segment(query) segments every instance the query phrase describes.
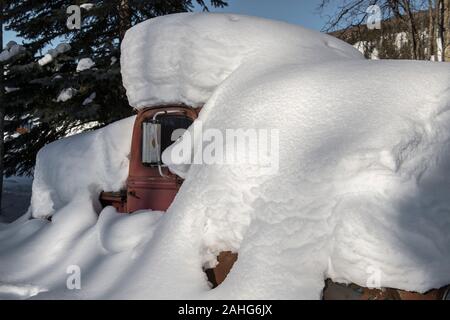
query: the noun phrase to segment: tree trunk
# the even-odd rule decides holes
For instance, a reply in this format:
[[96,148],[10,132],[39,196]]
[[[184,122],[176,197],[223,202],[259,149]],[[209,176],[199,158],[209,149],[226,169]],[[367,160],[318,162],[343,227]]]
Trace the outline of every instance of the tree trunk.
[[437,61],[437,57],[435,48],[436,46],[436,36],[435,21],[434,12],[435,14],[435,9],[434,5],[433,0],[429,0],[429,25],[428,29],[429,33],[428,45],[427,60],[432,60]]
[[443,5],[444,3],[443,12],[443,44],[444,42],[443,53],[444,61],[450,61],[450,0],[444,0]]
[[[2,63],[0,66],[0,215],[2,212],[2,206],[3,186],[3,182],[4,162],[3,164],[4,156],[4,129],[5,109],[3,99],[5,98],[4,85],[4,67]],[[0,0],[0,50],[3,50],[3,12],[4,8],[3,5],[3,1]]]
[[129,4],[129,0],[119,0],[118,8],[119,16],[119,35],[120,43],[124,37],[126,32],[131,26],[131,13]]
[[436,56],[437,60],[441,59],[442,58],[442,54],[439,49],[439,45],[442,44],[442,29],[441,16],[441,12],[442,0],[436,0],[435,15],[435,21],[436,41],[435,45],[436,47]]
[[419,45],[417,28],[415,19],[414,15],[412,11],[411,4],[409,0],[404,0],[402,2],[408,18],[408,21],[410,36],[412,48],[411,47],[412,58],[415,60],[419,59],[420,55],[419,54]]

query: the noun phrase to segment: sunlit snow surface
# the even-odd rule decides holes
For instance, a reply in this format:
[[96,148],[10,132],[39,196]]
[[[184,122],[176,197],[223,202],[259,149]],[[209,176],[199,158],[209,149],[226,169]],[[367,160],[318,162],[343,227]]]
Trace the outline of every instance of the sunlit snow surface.
[[[210,91],[184,89],[186,81],[172,83],[159,102],[155,96],[135,95],[132,82],[127,87],[131,103],[138,108],[142,101],[162,103],[183,95],[187,101],[207,102],[199,115],[204,127],[222,130],[230,128],[270,128],[279,130],[279,171],[262,175],[259,166],[233,165],[194,165],[187,169],[172,166],[187,178],[167,214],[147,211],[127,216],[118,215],[111,207],[101,211],[97,198],[101,190],[117,191],[124,185],[128,172],[128,156],[134,118],[125,119],[100,130],[75,136],[49,145],[39,152],[31,206],[27,216],[10,225],[0,225],[0,297],[10,298],[19,295],[37,298],[126,298],[149,299],[260,298],[319,299],[326,277],[365,286],[374,269],[380,276],[380,285],[421,292],[450,283],[450,112],[450,64],[397,61],[365,61],[353,47],[314,32],[264,20],[232,15],[184,15],[156,19],[140,25],[127,34],[127,39],[152,37],[152,30],[169,25],[172,29],[164,38],[166,60],[184,73],[178,54],[180,47],[196,61],[197,46],[191,44],[211,38],[211,49],[202,42],[205,52],[213,52],[214,44],[239,43],[241,34],[235,24],[258,25],[258,29],[277,30],[280,40],[279,47],[269,35],[272,52],[290,44],[281,40],[289,33],[294,54],[278,59],[265,47],[267,58],[255,58],[231,66],[223,59],[228,75],[213,78]],[[201,266],[213,264],[216,254],[225,250],[239,251],[239,258],[225,282],[213,291],[209,286]],[[81,271],[81,290],[67,290],[67,267],[78,265]],[[221,30],[229,24],[229,33],[220,38],[214,27],[216,20]],[[144,46],[141,52],[143,61],[152,55]],[[52,222],[27,217],[52,217]],[[150,50],[159,41],[146,41]],[[190,41],[179,41],[181,32]]]
[[280,65],[323,62],[333,60],[362,59],[362,55],[355,49],[336,38],[295,25],[253,17],[230,14],[194,14],[186,13],[166,16],[148,20],[136,26],[128,31],[122,43],[121,60],[123,81],[130,105],[136,108],[169,103],[184,103],[191,106],[200,106],[206,103],[218,86],[234,72],[244,66],[259,64],[266,69],[273,69]]

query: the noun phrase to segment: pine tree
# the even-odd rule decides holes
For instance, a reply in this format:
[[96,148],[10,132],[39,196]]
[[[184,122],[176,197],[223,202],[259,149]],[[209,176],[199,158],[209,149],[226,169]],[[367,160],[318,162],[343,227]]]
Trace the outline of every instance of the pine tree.
[[[3,0],[4,9],[3,17],[7,30],[15,31],[26,42],[22,45],[26,51],[19,59],[5,66],[8,70],[4,85],[17,90],[4,95],[2,105],[8,118],[8,123],[5,128],[6,133],[4,165],[6,175],[19,174],[32,174],[36,155],[39,149],[48,143],[72,133],[100,127],[129,115],[133,112],[128,104],[120,73],[120,43],[127,29],[143,20],[162,15],[193,10],[193,0],[153,1],[125,0],[94,0],[90,1],[58,0],[43,1],[23,0]],[[70,15],[66,10],[73,5],[78,5],[81,11],[81,29],[69,29],[66,24]],[[96,64],[92,67],[77,73],[77,66],[80,60],[86,58],[90,59]],[[211,5],[217,7],[227,6],[226,2],[221,0],[212,0]],[[196,1],[203,10],[209,10],[203,0]],[[17,128],[22,128],[20,134],[16,133]],[[59,42],[59,47],[52,48]]]
[[[1,135],[0,140],[0,175],[1,173],[0,180],[0,215],[2,212],[2,204],[3,184],[3,177],[4,165],[3,161],[4,155],[4,134],[3,136],[4,128],[5,111],[4,96],[4,80],[3,82],[4,74],[4,70],[3,63],[0,63],[0,131]],[[3,9],[4,5],[2,0],[0,0],[0,49],[4,48],[3,47]]]

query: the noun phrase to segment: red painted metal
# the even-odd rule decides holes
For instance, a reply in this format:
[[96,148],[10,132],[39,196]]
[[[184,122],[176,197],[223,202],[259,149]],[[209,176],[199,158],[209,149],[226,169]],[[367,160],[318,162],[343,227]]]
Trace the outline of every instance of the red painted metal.
[[123,190],[119,192],[102,192],[100,195],[100,201],[103,207],[112,206],[119,212],[124,213],[126,212],[126,190]]
[[182,181],[179,177],[169,172],[168,168],[162,168],[163,173],[166,177],[161,176],[157,167],[151,167],[145,166],[142,162],[142,124],[145,120],[150,119],[158,112],[167,111],[172,115],[183,115],[193,120],[197,118],[198,114],[195,109],[185,106],[165,106],[163,107],[154,107],[141,110],[137,116],[134,127],[132,139],[129,173],[127,184],[127,200],[126,211],[129,213],[144,209],[148,209],[160,211],[166,211],[175,197],[181,185]]
[[238,254],[230,251],[224,251],[226,252],[221,252],[217,258],[218,263],[215,267],[210,269],[206,269],[205,272],[209,281],[213,286],[213,288],[217,287],[224,281],[231,270],[234,264],[238,258]]
[[431,290],[422,294],[415,292],[409,292],[393,288],[373,289],[362,287],[355,284],[344,284],[336,283],[328,279],[325,287],[323,291],[323,300],[442,300],[447,298],[448,293],[450,286],[448,286],[438,289]]
[[119,193],[103,192],[100,197],[100,201],[103,206],[114,206],[119,212],[126,213],[132,213],[139,210],[145,210],[166,211],[173,201],[182,183],[181,178],[169,172],[168,168],[162,168],[163,178],[160,174],[158,167],[151,167],[147,166],[142,163],[142,125],[145,120],[152,119],[156,112],[166,111],[175,116],[183,115],[192,120],[196,119],[200,110],[181,105],[168,106],[151,107],[140,110],[135,121],[132,137],[132,142],[130,156],[129,175],[127,181],[127,189]]

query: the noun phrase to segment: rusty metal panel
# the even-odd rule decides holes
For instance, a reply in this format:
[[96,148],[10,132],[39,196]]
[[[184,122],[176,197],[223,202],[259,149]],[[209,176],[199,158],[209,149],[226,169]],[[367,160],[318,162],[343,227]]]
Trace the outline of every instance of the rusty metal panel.
[[166,211],[174,199],[180,187],[182,181],[178,176],[171,174],[167,168],[162,168],[162,172],[164,176],[161,176],[158,167],[146,166],[142,161],[142,134],[143,122],[153,118],[156,113],[165,112],[171,112],[170,114],[176,116],[181,115],[194,120],[198,117],[198,110],[185,106],[167,106],[147,108],[139,111],[134,126],[132,139],[129,174],[127,182],[127,212],[131,213],[135,211],[148,209],[160,211]]
[[344,284],[336,283],[328,279],[323,292],[323,300],[440,300],[444,300],[450,286],[444,287],[445,288],[431,290],[423,294],[415,292],[410,292],[392,288],[372,289],[363,287],[353,284]]
[[217,258],[218,262],[217,266],[215,268],[204,270],[207,275],[208,279],[212,284],[214,288],[220,285],[224,281],[231,270],[239,255],[230,251],[221,252]]
[[125,213],[127,212],[126,205],[126,201],[127,197],[126,194],[126,190],[122,190],[124,191],[116,192],[102,192],[100,195],[100,203],[101,203],[103,207],[109,206],[113,206],[117,211],[121,213]]

